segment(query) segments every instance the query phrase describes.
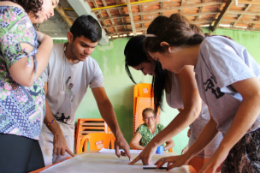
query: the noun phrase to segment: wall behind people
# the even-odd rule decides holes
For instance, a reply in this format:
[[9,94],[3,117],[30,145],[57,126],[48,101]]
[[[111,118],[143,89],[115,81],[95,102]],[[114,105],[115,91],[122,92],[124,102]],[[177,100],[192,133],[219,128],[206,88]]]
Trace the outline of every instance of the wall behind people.
[[[132,137],[133,127],[133,89],[134,85],[127,75],[124,68],[124,48],[129,38],[123,38],[110,41],[109,45],[105,46],[97,46],[92,56],[99,64],[104,76],[104,86],[112,104],[115,110],[120,127],[124,135],[129,143]],[[250,31],[233,30],[223,29],[218,29],[217,31],[211,34],[221,35],[225,35],[231,37],[232,39],[246,47],[251,54],[256,60],[260,65],[260,54],[259,50],[260,44],[260,32]],[[76,113],[76,120],[79,118],[101,118],[101,116],[96,105],[94,98],[90,90],[89,89],[86,95],[81,103],[77,112]],[[178,111],[171,109],[167,104],[164,97],[164,103],[163,112],[161,112],[161,122],[165,127],[178,113]],[[182,132],[178,135],[173,138],[175,145],[173,151],[180,154],[182,149],[186,146],[188,142],[187,133],[187,129]],[[132,73],[136,82],[151,83],[151,76],[145,76],[139,71],[131,70],[131,74]],[[62,42],[60,41],[53,41],[56,42]],[[204,32],[208,32],[206,29]]]

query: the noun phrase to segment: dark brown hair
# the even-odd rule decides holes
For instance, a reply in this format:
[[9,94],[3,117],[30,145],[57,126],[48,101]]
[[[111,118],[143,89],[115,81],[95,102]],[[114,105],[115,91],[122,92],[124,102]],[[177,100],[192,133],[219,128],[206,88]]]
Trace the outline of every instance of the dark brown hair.
[[8,0],[6,1],[10,1],[18,4],[21,5],[28,14],[32,14],[36,17],[34,18],[38,18],[38,17],[37,13],[42,10],[42,8],[43,0]]
[[154,114],[154,118],[156,118],[156,116],[157,116],[152,108],[148,108],[144,109],[142,113],[142,117],[144,118],[146,113],[148,112],[152,112]]
[[146,52],[161,52],[161,53],[165,51],[166,47],[161,47],[160,43],[164,41],[168,43],[169,43],[170,46],[181,47],[188,47],[199,44],[203,41],[205,37],[201,29],[195,25],[190,24],[186,18],[182,15],[178,13],[174,14],[173,14],[169,17],[163,16],[159,16],[156,18],[154,20],[150,25],[147,30],[147,34],[153,34],[156,36],[154,37],[147,37],[144,44],[144,48]]
[[[155,113],[157,113],[159,107],[160,108],[162,109],[162,104],[164,91],[165,87],[166,77],[167,74],[165,70],[163,70],[161,65],[160,63],[156,61],[156,65],[155,72],[156,76],[154,78],[153,76],[152,85],[154,88],[154,105]],[[169,18],[165,17],[163,18],[173,25],[174,25],[180,24],[181,26],[176,28],[179,30],[175,32],[181,32],[180,29],[182,28],[186,31],[184,32],[189,32],[196,35],[197,38],[202,41],[203,40],[205,36],[202,30],[197,26],[189,23],[189,21],[183,16],[178,13],[170,16]],[[153,52],[160,51],[164,51],[162,47],[160,45],[160,40],[153,37],[150,40],[150,36],[149,38],[146,38],[145,47],[146,50]],[[168,36],[164,38],[166,39],[165,40],[161,39],[164,41],[168,42],[169,40],[173,41],[177,41],[180,43],[186,44],[185,40],[182,40],[180,36],[178,39],[180,40],[174,40],[174,38],[170,39],[168,34]],[[152,41],[156,41],[157,39],[157,45],[152,43]],[[192,41],[193,40],[186,37],[185,39],[188,40]],[[152,23],[149,27],[151,31],[151,28]],[[158,33],[151,33],[156,35]],[[174,22],[170,22],[171,19]],[[176,35],[172,35],[173,38]],[[151,43],[147,42],[151,41]]]

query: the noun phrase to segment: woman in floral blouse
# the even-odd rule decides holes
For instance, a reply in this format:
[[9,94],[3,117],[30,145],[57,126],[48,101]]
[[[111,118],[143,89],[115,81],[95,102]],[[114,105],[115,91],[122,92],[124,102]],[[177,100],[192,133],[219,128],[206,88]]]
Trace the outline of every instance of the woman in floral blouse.
[[[134,149],[143,150],[147,144],[151,141],[154,136],[155,136],[164,129],[163,125],[159,124],[156,123],[156,115],[153,109],[149,108],[145,108],[142,113],[144,124],[141,124],[136,131],[136,132],[130,143],[130,147]],[[172,139],[169,139],[166,143],[164,150],[167,150],[173,147],[174,147],[174,143]]]
[[[38,24],[44,22],[50,17],[54,15],[54,7],[58,4],[58,0],[15,0],[3,1],[1,0],[0,5],[0,142],[0,172],[29,172],[44,166],[42,154],[38,142],[45,113],[45,109],[44,80],[40,77],[47,65],[53,44],[52,39],[48,36],[35,30],[33,24]],[[37,45],[39,41],[41,44]]]

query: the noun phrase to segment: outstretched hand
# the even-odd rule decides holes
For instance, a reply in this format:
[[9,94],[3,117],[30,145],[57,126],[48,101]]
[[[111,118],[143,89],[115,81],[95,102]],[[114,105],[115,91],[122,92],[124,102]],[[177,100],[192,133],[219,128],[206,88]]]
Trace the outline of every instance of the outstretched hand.
[[[122,154],[122,156],[126,156],[130,159],[128,160],[131,161],[130,148],[124,137],[122,136],[123,137],[116,138],[115,145],[115,153],[119,159]],[[119,150],[120,148],[124,150],[123,152],[122,150],[120,154]]]

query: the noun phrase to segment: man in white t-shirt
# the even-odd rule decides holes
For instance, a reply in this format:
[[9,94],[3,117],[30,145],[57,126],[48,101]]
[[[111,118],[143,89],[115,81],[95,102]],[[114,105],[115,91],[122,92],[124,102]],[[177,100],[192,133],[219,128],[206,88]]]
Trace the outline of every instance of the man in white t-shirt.
[[68,43],[63,44],[55,44],[52,51],[48,66],[42,76],[46,82],[45,81],[46,103],[46,114],[42,131],[39,141],[44,157],[45,165],[47,166],[57,162],[65,160],[68,156],[73,156],[74,142],[74,135],[75,113],[87,90],[88,86],[91,88],[99,109],[101,115],[112,131],[116,138],[116,155],[120,157],[119,148],[122,148],[130,160],[129,147],[119,127],[114,110],[108,98],[103,85],[103,74],[97,62],[92,58],[90,56],[101,38],[101,28],[97,21],[92,16],[84,15],[77,18],[71,28],[67,35]]

